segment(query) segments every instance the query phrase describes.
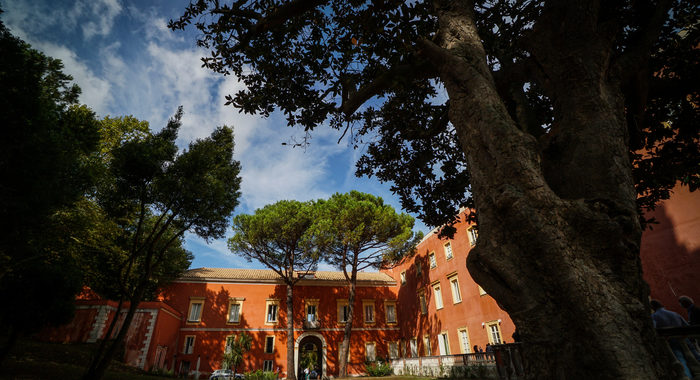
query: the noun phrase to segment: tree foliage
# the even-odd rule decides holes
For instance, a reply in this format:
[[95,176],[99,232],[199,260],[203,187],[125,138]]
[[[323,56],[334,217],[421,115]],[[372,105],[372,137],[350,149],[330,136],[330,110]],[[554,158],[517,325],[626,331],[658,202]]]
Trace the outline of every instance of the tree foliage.
[[86,226],[78,220],[64,218],[64,210],[70,208],[95,182],[93,159],[97,155],[98,123],[92,111],[76,104],[80,90],[63,71],[62,61],[44,55],[12,35],[0,21],[0,123],[3,127],[3,137],[0,143],[0,175],[3,180],[0,186],[0,224],[3,232],[0,238],[0,293],[5,303],[0,314],[0,322],[5,326],[0,353],[0,361],[5,356],[18,334],[31,333],[47,325],[56,325],[69,321],[74,311],[73,300],[81,285],[80,270],[74,254],[75,245],[70,236],[80,233]]
[[337,193],[321,203],[322,216],[313,228],[326,261],[345,273],[349,281],[351,273],[366,270],[376,270],[397,260],[411,252],[418,240],[422,239],[422,234],[414,235],[412,231],[414,220],[409,214],[398,213],[380,197],[356,191],[352,191],[344,194]]
[[317,207],[315,202],[302,202],[290,200],[284,200],[257,210],[253,215],[241,214],[235,216],[232,223],[234,234],[229,240],[228,244],[231,251],[241,255],[249,261],[256,260],[277,273],[288,284],[294,285],[301,278],[296,272],[315,271],[319,258],[311,228],[318,215]]
[[[430,50],[425,41],[441,43],[437,9],[446,8],[441,2],[293,1],[243,1],[225,2],[200,0],[189,5],[182,17],[169,23],[171,29],[183,29],[191,22],[201,33],[197,43],[212,52],[202,59],[205,66],[219,73],[236,75],[247,87],[227,97],[227,102],[244,112],[267,116],[276,108],[285,114],[289,125],[300,125],[309,131],[327,120],[334,128],[354,131],[355,145],[364,144],[367,149],[357,164],[357,175],[375,175],[382,181],[391,181],[406,210],[417,213],[428,225],[437,226],[454,221],[460,207],[474,208],[467,162],[449,118],[449,104],[438,69],[429,62]],[[630,144],[633,153],[642,148],[646,154],[634,153],[640,207],[649,208],[667,195],[678,179],[696,189],[699,181],[697,137],[698,133],[697,92],[693,87],[698,57],[697,9],[682,1],[651,1],[642,3],[610,2],[600,8],[600,23],[609,26],[608,32],[619,35],[610,52],[612,59],[632,59],[644,47],[652,54],[639,56],[634,68],[625,74]],[[522,130],[540,140],[541,150],[557,158],[555,115],[552,90],[538,69],[530,42],[534,24],[542,21],[547,2],[475,1],[472,9],[488,65],[509,113]]]
[[227,342],[226,350],[221,363],[222,369],[233,369],[235,375],[237,372],[238,366],[243,362],[244,356],[251,348],[252,342],[252,337],[243,331],[240,335],[229,338],[232,340],[228,341]]
[[[97,275],[98,290],[120,301],[129,301],[128,313],[108,349],[103,344],[95,355],[84,378],[100,378],[119,344],[124,338],[139,302],[154,297],[156,290],[166,282],[175,278],[188,267],[192,257],[182,246],[184,233],[190,231],[205,239],[219,238],[223,236],[231,214],[238,203],[240,183],[240,164],[232,159],[234,146],[232,129],[225,127],[216,128],[210,137],[193,142],[180,154],[175,142],[181,122],[182,108],[175,115],[161,131],[154,133],[144,131],[144,124],[130,118],[104,120],[107,128],[115,133],[107,133],[102,146],[113,148],[104,152],[106,173],[97,192],[96,199],[104,215],[105,247],[100,257],[107,265]],[[107,331],[109,335],[116,324],[112,323]]]

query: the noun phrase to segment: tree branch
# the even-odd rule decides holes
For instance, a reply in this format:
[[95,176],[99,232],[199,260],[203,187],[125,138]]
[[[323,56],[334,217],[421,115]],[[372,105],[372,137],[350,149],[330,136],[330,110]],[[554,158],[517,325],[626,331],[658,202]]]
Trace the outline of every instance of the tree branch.
[[366,84],[356,91],[352,88],[352,94],[348,89],[344,89],[342,103],[339,109],[345,116],[350,116],[363,104],[371,98],[382,93],[391,88],[400,81],[412,81],[418,78],[424,78],[437,75],[433,70],[433,66],[426,60],[421,60],[413,64],[408,64],[396,66],[390,68],[376,77],[370,82]]
[[637,34],[637,39],[631,43],[629,48],[618,58],[613,67],[615,72],[619,76],[625,86],[628,82],[636,79],[636,73],[646,65],[653,46],[660,34],[664,23],[668,17],[668,13],[672,5],[672,0],[660,0],[657,5],[647,4],[647,8],[653,8],[653,10]]
[[266,32],[276,28],[288,20],[301,15],[310,10],[320,5],[324,4],[329,0],[294,0],[284,4],[263,18],[259,18],[257,23],[251,26],[248,33],[239,37],[239,41],[237,45],[237,50],[244,50],[248,45],[250,40],[261,35]]

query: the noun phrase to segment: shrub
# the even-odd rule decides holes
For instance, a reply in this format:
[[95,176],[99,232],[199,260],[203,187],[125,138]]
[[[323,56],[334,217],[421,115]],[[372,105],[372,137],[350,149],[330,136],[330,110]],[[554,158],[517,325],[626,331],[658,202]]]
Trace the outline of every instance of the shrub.
[[277,379],[277,375],[275,372],[259,370],[255,370],[257,371],[246,372],[244,375],[245,380],[275,380]]
[[390,363],[386,362],[379,360],[381,361],[369,362],[365,363],[365,368],[368,375],[374,377],[387,376],[392,374],[393,370]]

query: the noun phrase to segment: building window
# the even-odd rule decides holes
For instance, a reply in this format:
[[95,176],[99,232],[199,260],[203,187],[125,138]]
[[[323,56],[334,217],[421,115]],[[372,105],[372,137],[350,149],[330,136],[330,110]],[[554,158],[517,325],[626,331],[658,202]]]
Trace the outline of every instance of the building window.
[[367,342],[365,345],[365,353],[366,361],[372,362],[376,360],[376,354],[375,343],[373,342]]
[[489,343],[494,344],[499,344],[502,342],[501,339],[501,333],[499,323],[499,321],[494,321],[490,322],[487,322],[486,324],[488,335]]
[[231,324],[236,324],[240,322],[241,311],[242,309],[242,305],[244,298],[229,298],[229,306],[227,322]]
[[271,299],[266,301],[266,324],[276,324],[278,321],[279,301],[274,299]]
[[188,318],[187,322],[192,323],[197,323],[201,322],[201,317],[204,301],[204,297],[191,297],[190,302],[188,314]]
[[471,349],[470,343],[469,341],[467,327],[460,329],[459,328],[458,332],[460,343],[461,353],[464,354],[470,353]]
[[410,351],[411,357],[416,357],[418,356],[417,339],[418,338],[412,338],[410,341]]
[[422,289],[419,293],[418,298],[419,296],[419,302],[420,306],[421,314],[427,314],[427,306],[425,294],[423,290]]
[[437,264],[435,254],[434,252],[431,252],[429,255],[430,268],[433,269],[437,267]]
[[364,320],[365,323],[374,323],[375,321],[374,304],[374,300],[363,300]]
[[396,308],[395,301],[385,301],[385,305],[386,321],[387,324],[395,324],[397,323],[396,314]]
[[434,295],[435,299],[436,310],[442,309],[443,307],[443,302],[441,292],[441,288],[439,283],[435,283],[433,286]]
[[450,283],[450,287],[452,292],[453,302],[455,304],[459,303],[462,301],[460,289],[457,274],[451,275],[453,276],[448,277],[448,279]]
[[317,299],[308,299],[310,300],[305,300],[306,308],[306,320],[309,322],[314,322],[318,320],[318,310],[319,300]]
[[268,372],[272,372],[273,370],[273,361],[271,360],[264,360],[263,367],[263,371]]
[[418,277],[422,276],[422,266],[420,261],[416,261],[415,264],[416,269],[416,273]]
[[337,301],[338,323],[343,324],[347,322],[349,318],[349,309],[348,300],[337,300]]
[[191,335],[187,336],[185,336],[185,340],[183,348],[183,354],[191,354],[193,351],[195,340],[195,336]]
[[400,274],[400,281],[401,285],[407,284],[406,283],[406,271],[402,271]]
[[447,332],[443,332],[438,335],[438,340],[440,352],[440,355],[450,355],[449,344],[448,336]]
[[432,356],[432,352],[430,343],[430,339],[429,335],[425,335],[423,338],[424,348],[424,355],[427,356]]
[[274,352],[274,347],[275,337],[273,336],[267,336],[265,342],[265,353],[267,353],[269,354]]
[[397,359],[399,356],[399,349],[398,342],[389,342],[388,344],[389,358],[392,359]]
[[470,226],[467,230],[468,235],[470,244],[472,247],[475,246],[477,241],[478,235],[477,228],[476,230],[475,226]]
[[444,245],[444,249],[446,260],[449,260],[453,258],[453,253],[452,249],[451,244],[452,243],[448,242]]

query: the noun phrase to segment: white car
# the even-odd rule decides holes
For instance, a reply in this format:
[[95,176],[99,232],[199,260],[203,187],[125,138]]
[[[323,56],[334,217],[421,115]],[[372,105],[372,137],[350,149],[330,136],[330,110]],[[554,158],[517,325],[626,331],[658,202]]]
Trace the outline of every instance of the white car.
[[[233,371],[230,369],[218,369],[213,372],[209,378],[209,380],[234,380],[234,375]],[[240,374],[236,374],[235,379],[242,379],[242,375]]]

